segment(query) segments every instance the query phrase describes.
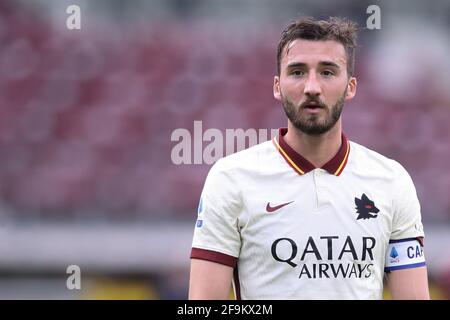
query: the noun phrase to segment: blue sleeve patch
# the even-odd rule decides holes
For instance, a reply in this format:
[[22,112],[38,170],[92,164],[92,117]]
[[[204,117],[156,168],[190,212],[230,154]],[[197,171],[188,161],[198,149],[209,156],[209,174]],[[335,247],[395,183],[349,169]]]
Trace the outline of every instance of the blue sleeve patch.
[[198,215],[200,215],[203,211],[203,197],[201,197],[199,202],[198,209]]

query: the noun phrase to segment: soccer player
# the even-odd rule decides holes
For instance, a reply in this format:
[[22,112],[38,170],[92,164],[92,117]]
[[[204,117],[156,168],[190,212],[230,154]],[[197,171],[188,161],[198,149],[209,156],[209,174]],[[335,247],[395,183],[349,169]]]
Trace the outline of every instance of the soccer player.
[[356,95],[357,81],[353,75],[357,25],[350,20],[337,18],[320,21],[308,17],[289,24],[282,34],[277,51],[278,74],[274,77],[273,94],[282,104],[287,117],[287,128],[281,128],[276,138],[218,160],[208,174],[201,197],[191,252],[190,299],[228,299],[232,283],[237,299],[382,299],[384,274],[394,299],[429,299],[427,272],[423,250],[423,229],[419,204],[414,185],[407,171],[398,163],[347,139],[342,130],[341,114],[345,102]]

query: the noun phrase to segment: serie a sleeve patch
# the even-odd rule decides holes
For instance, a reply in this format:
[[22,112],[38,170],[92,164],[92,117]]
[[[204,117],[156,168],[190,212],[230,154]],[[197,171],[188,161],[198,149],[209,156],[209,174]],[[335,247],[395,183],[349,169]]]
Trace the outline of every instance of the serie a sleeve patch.
[[409,239],[393,240],[390,241],[386,252],[385,263],[385,271],[389,271],[424,266],[426,265],[424,253],[423,248],[418,240],[414,238]]

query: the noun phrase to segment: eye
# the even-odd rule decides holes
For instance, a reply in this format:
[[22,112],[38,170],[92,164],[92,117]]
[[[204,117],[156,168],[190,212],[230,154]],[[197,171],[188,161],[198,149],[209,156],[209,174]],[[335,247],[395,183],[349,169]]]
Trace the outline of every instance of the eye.
[[293,70],[291,74],[297,76],[302,76],[304,75],[304,71],[300,70]]
[[321,74],[327,77],[332,76],[334,76],[334,72],[333,72],[330,70],[325,70],[321,72]]

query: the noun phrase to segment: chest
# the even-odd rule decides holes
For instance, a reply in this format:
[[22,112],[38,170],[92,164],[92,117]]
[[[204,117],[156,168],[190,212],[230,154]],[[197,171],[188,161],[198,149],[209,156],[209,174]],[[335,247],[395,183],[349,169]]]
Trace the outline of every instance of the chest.
[[305,175],[300,177],[277,177],[280,179],[264,179],[245,190],[243,210],[239,223],[241,235],[245,240],[260,239],[259,243],[275,244],[281,248],[286,247],[289,251],[293,246],[302,254],[305,259],[309,256],[319,259],[325,259],[332,260],[347,257],[351,260],[366,259],[375,247],[385,246],[389,240],[394,212],[392,206],[391,187],[387,181],[355,176],[351,177],[333,176],[322,170],[315,170]]

